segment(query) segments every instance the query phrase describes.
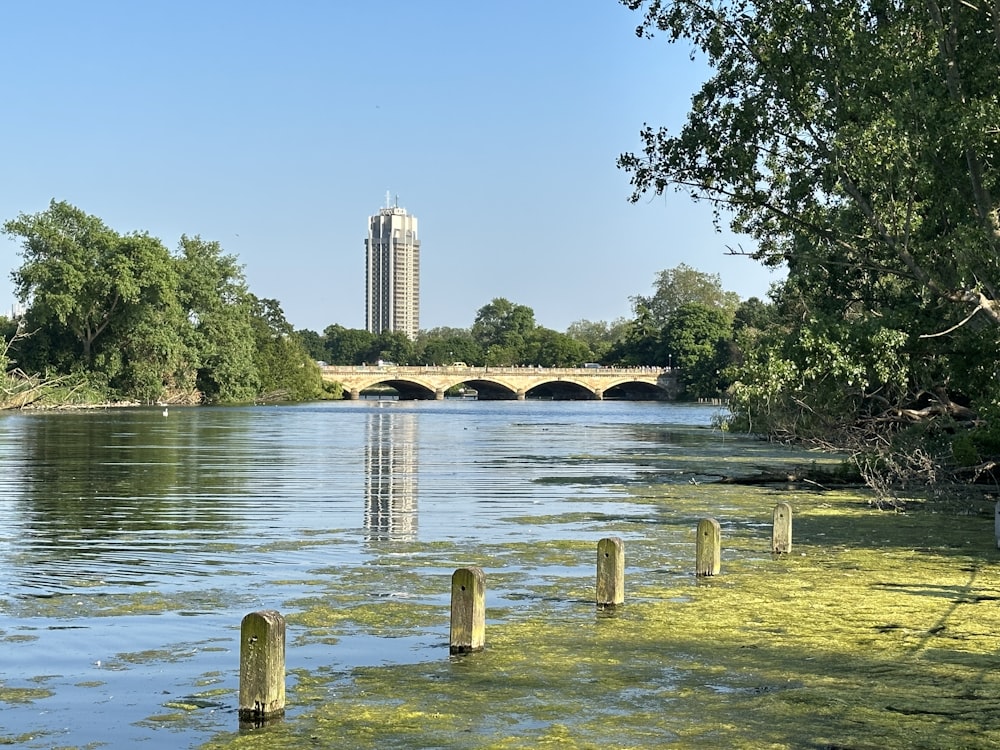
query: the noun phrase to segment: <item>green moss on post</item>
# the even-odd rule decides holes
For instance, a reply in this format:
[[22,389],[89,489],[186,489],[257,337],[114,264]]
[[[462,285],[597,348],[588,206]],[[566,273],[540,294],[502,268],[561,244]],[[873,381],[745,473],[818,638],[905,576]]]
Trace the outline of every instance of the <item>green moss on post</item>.
[[792,510],[790,504],[782,502],[775,505],[773,512],[772,541],[772,552],[780,554],[790,552],[792,544]]
[[452,577],[450,648],[451,654],[472,652],[482,650],[485,644],[485,575],[478,566],[456,569]]
[[272,610],[263,610],[246,615],[242,620],[241,635],[239,701],[239,721],[261,722],[283,715],[285,708],[285,620],[279,612]]
[[601,608],[618,605],[624,603],[624,552],[623,541],[617,537],[602,538],[598,543],[596,598],[598,607]]
[[702,519],[699,523],[697,529],[696,554],[696,576],[713,576],[719,574],[721,566],[721,530],[719,522],[714,519]]

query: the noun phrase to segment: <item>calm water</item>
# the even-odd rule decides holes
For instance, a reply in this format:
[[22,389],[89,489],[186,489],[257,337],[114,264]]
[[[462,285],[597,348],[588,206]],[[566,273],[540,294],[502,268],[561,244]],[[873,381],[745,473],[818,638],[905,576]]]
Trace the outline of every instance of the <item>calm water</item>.
[[[302,406],[172,410],[166,419],[156,410],[0,415],[0,693],[0,743],[15,737],[26,747],[79,746],[104,742],[107,746],[188,747],[234,726],[238,675],[238,627],[243,614],[262,608],[280,609],[309,592],[303,582],[329,566],[362,566],[392,555],[397,544],[443,540],[466,544],[553,533],[544,527],[532,530],[506,520],[526,512],[543,515],[585,508],[588,502],[629,506],[622,485],[640,482],[652,471],[639,457],[669,450],[685,431],[672,432],[671,425],[707,426],[718,408],[630,402],[417,402],[365,401]],[[336,657],[342,666],[440,657],[439,642],[418,640],[376,650],[362,640]],[[171,705],[216,686],[220,697],[181,723],[163,720]],[[311,668],[321,655],[305,647],[289,658],[289,668]]]

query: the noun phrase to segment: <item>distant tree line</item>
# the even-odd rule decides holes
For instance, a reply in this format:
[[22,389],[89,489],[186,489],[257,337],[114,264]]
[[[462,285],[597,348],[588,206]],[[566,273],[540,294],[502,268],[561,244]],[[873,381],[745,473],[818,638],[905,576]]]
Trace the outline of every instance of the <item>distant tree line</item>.
[[579,367],[586,363],[679,367],[685,398],[717,397],[728,387],[728,367],[740,358],[734,335],[746,326],[762,326],[767,307],[755,299],[743,304],[735,294],[723,290],[718,276],[703,273],[683,264],[657,274],[652,295],[632,298],[635,317],[611,322],[576,321],[563,333],[538,325],[532,308],[498,297],[477,310],[470,328],[438,328],[420,332],[415,341],[398,332],[377,334],[332,324],[321,333],[292,329],[277,300],[260,298],[249,291],[241,264],[214,242],[184,235],[172,254],[159,239],[142,232],[120,233],[68,203],[53,201],[43,213],[21,215],[3,225],[4,233],[21,241],[23,264],[11,274],[27,312],[18,321],[0,317],[0,365],[8,376],[0,403],[23,405],[27,389],[60,401],[117,401],[189,403],[235,403],[282,400],[298,401],[341,397],[338,385],[324,382],[317,364],[357,365],[392,362],[403,365],[435,365]]
[[304,329],[296,332],[314,359],[336,365],[358,365],[391,362],[402,365],[445,365],[460,362],[473,366],[517,366],[578,367],[588,362],[612,366],[670,366],[680,368],[680,379],[686,399],[722,397],[730,384],[730,367],[742,359],[735,337],[749,327],[758,330],[766,326],[770,306],[755,298],[743,303],[735,293],[723,290],[719,276],[702,272],[684,264],[657,273],[653,295],[632,297],[635,318],[610,322],[581,320],[570,325],[564,334],[537,324],[532,308],[498,297],[478,310],[470,328],[438,328],[422,331],[414,341],[400,333],[373,333],[332,324],[321,333]]

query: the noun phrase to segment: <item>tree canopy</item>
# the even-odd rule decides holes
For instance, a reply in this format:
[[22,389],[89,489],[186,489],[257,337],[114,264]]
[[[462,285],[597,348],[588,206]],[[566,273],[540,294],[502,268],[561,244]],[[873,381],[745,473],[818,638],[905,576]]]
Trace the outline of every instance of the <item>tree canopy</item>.
[[637,312],[641,307],[649,314],[654,324],[663,326],[667,324],[674,312],[684,305],[693,303],[722,311],[726,317],[731,318],[740,302],[739,296],[734,292],[723,290],[720,274],[711,274],[700,271],[684,263],[681,263],[675,267],[659,271],[656,276],[653,295],[649,296],[638,295],[632,298],[633,306]]
[[632,175],[633,199],[670,188],[685,190],[727,212],[734,230],[752,236],[760,261],[787,266],[788,280],[775,298],[783,323],[738,373],[733,405],[738,415],[766,432],[785,427],[801,434],[808,425],[829,436],[830,420],[816,418],[837,402],[833,423],[841,427],[864,423],[868,429],[893,429],[929,414],[957,420],[972,412],[981,418],[1000,415],[1000,396],[993,365],[980,355],[1000,346],[1000,227],[997,204],[1000,108],[995,77],[1000,63],[1000,9],[996,2],[860,2],[779,0],[621,0],[643,16],[636,33],[689,43],[714,71],[694,97],[686,122],[677,133],[648,126],[641,132],[642,152],[622,154],[618,164]]
[[20,215],[2,226],[7,235],[21,239],[23,263],[12,275],[19,298],[27,305],[22,334],[9,347],[23,367],[57,376],[73,375],[110,398],[150,402],[160,400],[227,402],[247,401],[279,393],[292,398],[308,398],[320,392],[320,376],[304,347],[296,340],[276,301],[257,299],[247,288],[242,267],[216,243],[182,235],[178,255],[172,255],[159,240],[142,231],[122,234],[70,204],[53,200],[46,211]]

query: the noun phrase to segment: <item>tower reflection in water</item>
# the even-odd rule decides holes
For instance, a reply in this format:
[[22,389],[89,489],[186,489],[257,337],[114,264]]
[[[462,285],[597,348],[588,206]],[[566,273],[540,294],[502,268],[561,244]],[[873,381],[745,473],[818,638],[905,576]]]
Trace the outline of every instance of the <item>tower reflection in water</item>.
[[367,540],[413,540],[417,535],[417,422],[413,414],[399,413],[391,408],[370,414],[366,426],[365,471],[365,527]]

